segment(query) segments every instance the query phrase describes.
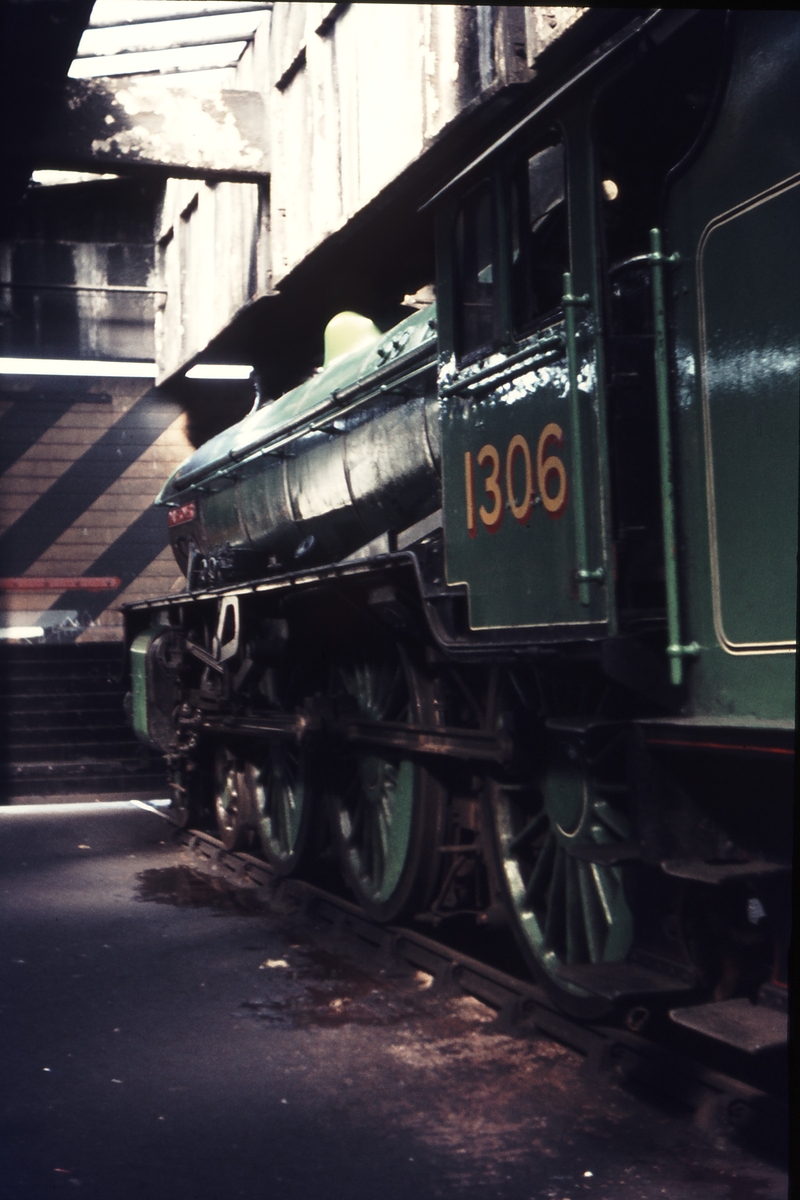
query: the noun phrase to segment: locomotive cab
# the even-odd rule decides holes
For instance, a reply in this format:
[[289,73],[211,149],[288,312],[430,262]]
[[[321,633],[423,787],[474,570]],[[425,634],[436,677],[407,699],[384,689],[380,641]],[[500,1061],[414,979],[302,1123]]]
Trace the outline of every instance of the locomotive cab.
[[666,652],[667,620],[663,525],[650,230],[662,226],[669,182],[699,145],[724,79],[725,13],[715,13],[687,22],[683,13],[658,43],[623,54],[598,84],[576,85],[565,100],[545,104],[445,190],[437,201],[442,375],[447,579],[468,587],[472,629],[528,626],[532,639],[569,641],[638,632]]

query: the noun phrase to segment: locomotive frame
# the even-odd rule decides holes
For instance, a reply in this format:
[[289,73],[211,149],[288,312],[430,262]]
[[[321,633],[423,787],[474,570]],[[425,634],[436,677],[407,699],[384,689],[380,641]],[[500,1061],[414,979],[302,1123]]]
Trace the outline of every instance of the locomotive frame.
[[437,301],[384,334],[346,313],[328,332],[352,342],[312,379],[204,445],[164,486],[171,541],[187,577],[187,592],[125,607],[136,732],[168,758],[175,816],[184,821],[212,811],[228,848],[258,841],[277,873],[307,872],[327,841],[353,894],[373,920],[509,922],[530,968],[565,1010],[590,1020],[646,1002],[696,1032],[745,1050],[766,1046],[767,1015],[786,1007],[791,875],[800,293],[786,266],[797,243],[800,158],[790,135],[800,102],[792,71],[800,59],[800,24],[795,14],[660,12],[638,19],[549,92],[437,194]]

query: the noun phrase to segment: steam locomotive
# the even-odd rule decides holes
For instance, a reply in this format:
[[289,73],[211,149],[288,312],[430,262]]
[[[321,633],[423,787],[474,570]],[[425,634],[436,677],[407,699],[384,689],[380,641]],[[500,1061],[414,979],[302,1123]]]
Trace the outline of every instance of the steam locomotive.
[[324,368],[201,446],[171,477],[159,496],[186,591],[126,607],[134,726],[141,739],[167,756],[176,819],[214,813],[226,846],[257,844],[278,874],[308,871],[325,844],[358,902],[374,920],[510,924],[530,969],[567,1013],[586,1018],[664,1010],[697,1033],[749,1052],[775,1043],[786,1001],[791,879],[800,367],[800,18],[793,12],[660,11],[639,17],[554,86],[432,198],[437,226],[437,279],[408,318],[384,334],[358,313],[341,313],[326,327]]

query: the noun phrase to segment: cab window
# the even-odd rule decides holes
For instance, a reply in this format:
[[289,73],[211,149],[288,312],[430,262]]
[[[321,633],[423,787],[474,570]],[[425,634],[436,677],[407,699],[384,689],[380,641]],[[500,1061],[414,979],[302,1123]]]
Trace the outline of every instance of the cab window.
[[457,215],[455,227],[455,251],[457,298],[457,358],[459,365],[491,350],[495,339],[494,321],[495,271],[494,207],[491,186],[487,183],[466,198]]
[[559,141],[522,156],[514,169],[511,188],[511,276],[513,329],[515,337],[520,338],[530,333],[537,324],[560,307],[563,290],[563,273],[569,269],[569,244],[565,176],[564,145]]

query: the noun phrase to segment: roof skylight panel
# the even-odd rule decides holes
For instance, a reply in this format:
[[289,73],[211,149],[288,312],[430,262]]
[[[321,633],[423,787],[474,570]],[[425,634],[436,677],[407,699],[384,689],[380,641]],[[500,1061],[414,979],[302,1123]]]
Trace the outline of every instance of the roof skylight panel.
[[81,38],[76,57],[80,59],[200,45],[218,44],[250,38],[263,17],[263,11],[248,11],[98,28],[88,28]]
[[241,12],[247,10],[258,10],[263,12],[273,6],[269,3],[259,3],[252,0],[187,0],[96,0],[90,17],[89,28],[95,28],[203,15],[215,15],[228,12]]
[[76,58],[70,67],[69,76],[73,78],[91,78],[150,73],[167,73],[206,70],[230,66],[237,62],[248,44],[246,40],[218,44],[169,48],[138,53],[126,53],[88,58]]

